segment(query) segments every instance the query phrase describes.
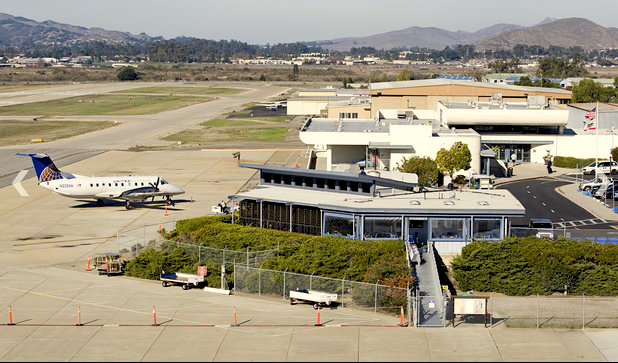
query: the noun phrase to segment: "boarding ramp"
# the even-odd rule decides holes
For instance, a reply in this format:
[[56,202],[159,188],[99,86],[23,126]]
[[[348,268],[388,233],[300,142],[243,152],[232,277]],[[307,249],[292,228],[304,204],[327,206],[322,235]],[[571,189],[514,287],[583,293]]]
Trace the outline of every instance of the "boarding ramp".
[[435,255],[435,249],[432,242],[428,240],[427,251],[420,251],[420,259],[421,263],[413,262],[419,260],[412,254],[412,243],[406,243],[406,249],[408,252],[408,258],[411,268],[411,273],[415,279],[414,288],[414,320],[414,325],[418,327],[444,327],[447,320],[446,313],[448,300],[443,294],[440,282]]

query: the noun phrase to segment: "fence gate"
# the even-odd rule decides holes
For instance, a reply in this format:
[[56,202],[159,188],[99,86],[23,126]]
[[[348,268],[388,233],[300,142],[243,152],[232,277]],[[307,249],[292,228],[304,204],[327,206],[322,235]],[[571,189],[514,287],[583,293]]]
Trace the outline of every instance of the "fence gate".
[[415,325],[419,327],[444,327],[446,319],[445,310],[445,298],[442,296],[423,296],[422,294],[418,294],[415,298],[415,307],[414,311],[415,315]]

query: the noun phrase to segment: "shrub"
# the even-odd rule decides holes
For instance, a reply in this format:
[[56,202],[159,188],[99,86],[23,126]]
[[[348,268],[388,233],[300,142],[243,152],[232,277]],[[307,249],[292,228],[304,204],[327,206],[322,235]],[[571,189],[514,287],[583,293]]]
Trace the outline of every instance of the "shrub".
[[[230,224],[231,215],[201,217],[177,222],[175,230],[165,234],[166,238],[191,244],[196,247],[178,247],[175,242],[164,243],[160,251],[149,249],[142,253],[136,258],[127,262],[125,269],[127,275],[141,278],[158,279],[161,270],[195,273],[199,264],[197,250],[198,245],[243,252],[248,248],[252,251],[269,250],[279,248],[275,256],[263,262],[261,267],[267,269],[292,272],[358,281],[367,281],[373,283],[378,279],[384,284],[395,284],[400,287],[405,287],[409,279],[406,260],[405,247],[401,240],[368,241],[356,241],[339,237],[315,236]],[[220,268],[215,265],[207,264],[209,272],[207,279],[209,285],[220,286]],[[227,281],[233,280],[232,271],[229,272]],[[201,260],[207,260],[203,252]]]
[[575,241],[564,239],[554,241],[529,237],[511,237],[499,242],[476,241],[463,248],[462,253],[453,259],[453,275],[462,290],[490,291],[513,295],[552,294],[556,292],[563,292],[566,285],[568,291],[593,295],[616,295],[618,288],[614,287],[618,271],[618,245],[600,245],[585,241]]
[[553,166],[557,167],[572,168],[577,169],[590,164],[595,161],[595,158],[577,158],[571,157],[555,156],[553,160]]

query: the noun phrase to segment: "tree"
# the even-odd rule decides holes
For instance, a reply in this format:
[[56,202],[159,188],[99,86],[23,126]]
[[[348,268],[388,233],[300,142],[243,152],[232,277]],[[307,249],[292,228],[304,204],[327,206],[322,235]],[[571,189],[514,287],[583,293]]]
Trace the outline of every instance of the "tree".
[[138,79],[138,77],[137,73],[133,67],[129,66],[125,66],[120,69],[120,70],[117,75],[117,78],[121,81],[132,81]]
[[414,79],[414,75],[412,71],[404,69],[405,70],[400,71],[400,72],[397,78],[397,81],[405,81]]
[[584,60],[580,54],[575,54],[571,60],[567,61],[553,56],[544,58],[539,62],[539,66],[537,70],[537,75],[539,76],[553,78],[580,77],[587,75],[588,71],[585,69]]
[[589,102],[613,102],[616,98],[616,90],[612,87],[605,87],[601,84],[591,79],[584,79],[579,82],[579,84],[572,87],[572,102],[576,103]]
[[412,156],[409,159],[404,157],[401,166],[397,165],[397,170],[401,172],[417,174],[419,184],[427,186],[433,186],[437,185],[438,175],[438,167],[436,162],[429,157]]
[[467,144],[458,141],[453,144],[449,150],[442,148],[437,152],[436,162],[441,172],[447,173],[452,177],[454,173],[459,170],[466,170],[470,169],[471,165],[472,156]]

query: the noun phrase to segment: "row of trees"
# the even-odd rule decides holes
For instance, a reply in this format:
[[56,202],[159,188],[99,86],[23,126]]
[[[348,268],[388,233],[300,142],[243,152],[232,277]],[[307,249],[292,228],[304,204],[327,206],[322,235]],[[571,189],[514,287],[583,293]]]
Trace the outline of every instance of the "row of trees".
[[532,58],[556,58],[566,60],[579,58],[585,61],[594,61],[608,65],[618,56],[618,50],[611,49],[586,52],[582,47],[566,47],[551,46],[547,48],[537,45],[518,44],[510,50],[484,51],[477,51],[473,45],[459,45],[438,50],[418,47],[404,47],[385,50],[372,47],[354,47],[347,51],[328,51],[314,43],[281,43],[273,45],[254,45],[234,40],[212,40],[184,37],[167,40],[158,37],[148,43],[115,43],[103,41],[82,41],[73,43],[48,45],[38,44],[23,44],[19,46],[0,46],[0,54],[10,57],[22,54],[27,57],[51,57],[58,58],[85,55],[100,58],[137,57],[159,62],[208,62],[212,63],[227,62],[231,57],[251,58],[260,56],[282,58],[296,57],[303,53],[331,53],[334,59],[340,59],[347,55],[358,57],[373,56],[388,60],[400,59],[400,51],[408,51],[406,58],[412,60],[430,61],[438,63],[453,61],[466,61],[476,58],[495,59],[494,68],[498,71],[517,71],[519,59]]

